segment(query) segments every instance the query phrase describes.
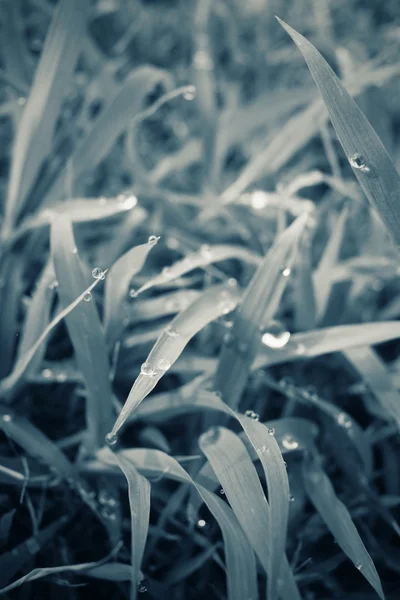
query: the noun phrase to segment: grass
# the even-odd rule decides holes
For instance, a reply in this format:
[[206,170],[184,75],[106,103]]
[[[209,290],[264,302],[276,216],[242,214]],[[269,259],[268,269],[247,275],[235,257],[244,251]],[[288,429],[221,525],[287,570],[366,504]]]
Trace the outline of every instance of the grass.
[[398,121],[400,11],[397,2],[317,1],[284,2],[259,0],[186,3],[136,0],[113,2],[56,0],[4,0],[0,54],[0,483],[0,595],[7,597],[123,598],[239,600],[397,599],[399,586],[399,342],[400,335]]

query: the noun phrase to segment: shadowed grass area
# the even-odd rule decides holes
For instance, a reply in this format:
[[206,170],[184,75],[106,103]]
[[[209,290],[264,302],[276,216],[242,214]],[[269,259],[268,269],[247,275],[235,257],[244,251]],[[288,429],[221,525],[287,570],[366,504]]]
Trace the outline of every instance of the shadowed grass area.
[[252,600],[397,599],[400,586],[399,366],[400,362],[399,178],[400,8],[397,1],[319,0],[232,0],[184,2],[159,0],[2,0],[0,48],[0,595],[9,598],[141,598],[181,600]]

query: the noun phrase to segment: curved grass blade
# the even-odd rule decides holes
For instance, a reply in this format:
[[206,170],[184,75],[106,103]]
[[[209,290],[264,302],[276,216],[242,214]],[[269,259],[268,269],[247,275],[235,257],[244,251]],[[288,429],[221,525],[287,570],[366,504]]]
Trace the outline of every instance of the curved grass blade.
[[150,507],[150,484],[147,479],[138,473],[134,464],[127,458],[120,454],[116,454],[115,457],[118,464],[125,476],[128,483],[128,489],[131,518],[131,587],[130,600],[136,600],[137,596],[138,585],[140,581],[140,570],[147,538],[149,525]]
[[[133,462],[144,475],[163,476],[185,483],[189,483],[195,487],[221,528],[224,544],[228,593],[228,600],[258,599],[256,568],[254,553],[233,512],[228,505],[214,494],[195,482],[174,458],[158,450],[137,449],[133,450],[125,450],[118,453],[119,457],[123,456]],[[104,456],[104,460],[111,463],[116,462],[115,456],[108,452]]]
[[400,323],[396,321],[368,323],[331,327],[304,333],[295,334],[291,336],[289,343],[278,351],[262,346],[262,352],[257,358],[254,367],[256,369],[297,359],[302,359],[319,356],[328,353],[338,352],[361,345],[374,345],[400,337]]
[[118,433],[129,416],[152,390],[164,374],[178,358],[192,337],[200,331],[208,324],[217,318],[233,310],[236,306],[238,298],[235,290],[229,284],[214,287],[203,294],[191,305],[173,319],[168,327],[158,339],[147,358],[146,362],[142,365],[142,369],[131,389],[127,399],[109,435],[108,440],[115,440]]
[[299,245],[299,254],[297,262],[293,288],[295,299],[294,324],[297,331],[311,330],[316,327],[316,317],[317,313],[316,306],[316,293],[313,280],[311,249],[311,240],[308,236],[304,236]]
[[310,42],[284,22],[277,19],[290,36],[298,47],[304,58],[318,87],[329,114],[336,133],[357,178],[367,197],[389,231],[396,245],[400,247],[400,178],[392,161],[386,151],[380,139],[362,112],[341,83],[331,68]]
[[5,216],[3,227],[10,232],[16,220],[23,210],[27,195],[43,162],[50,152],[55,125],[64,95],[81,49],[82,41],[85,37],[86,19],[90,2],[86,0],[62,0],[57,6],[49,29],[31,90],[19,125],[15,142]]
[[299,241],[308,220],[308,215],[302,215],[285,231],[280,235],[271,249],[263,259],[242,297],[239,307],[235,315],[232,329],[222,349],[215,380],[216,389],[220,391],[224,399],[234,408],[238,406],[252,364],[260,348],[260,331],[273,319],[288,282],[289,276],[295,260]]
[[11,528],[15,517],[16,509],[13,509],[3,514],[0,518],[0,547],[6,545],[8,541]]
[[367,346],[348,349],[343,353],[349,361],[357,370],[363,378],[363,382],[367,384],[389,416],[393,418],[399,428],[400,426],[400,395],[393,385],[391,375],[383,361],[378,356],[374,350]]
[[200,248],[200,251],[191,253],[186,256],[172,265],[164,268],[161,274],[151,279],[138,289],[135,296],[158,285],[164,285],[186,274],[199,267],[205,267],[216,262],[232,259],[237,259],[255,265],[259,265],[262,258],[245,248],[237,246],[221,245],[215,245],[211,246],[205,245]]
[[158,319],[184,310],[200,296],[201,292],[197,290],[189,289],[184,289],[164,294],[153,298],[149,297],[144,300],[137,300],[132,306],[129,316],[129,321],[131,324],[142,323],[145,321]]
[[[104,335],[97,310],[90,295],[84,298],[85,302],[80,304],[66,316],[66,323],[69,335],[74,348],[76,359],[87,388],[86,413],[86,422],[88,430],[89,444],[94,448],[98,447],[103,444],[104,437],[109,430],[113,419],[112,392],[110,380],[110,369]],[[71,222],[67,217],[61,216],[54,221],[51,228],[51,253],[59,285],[57,289],[61,303],[66,307],[76,298],[87,285],[86,270],[78,255]]]
[[113,337],[112,342],[118,338],[118,333],[117,322],[122,321],[121,317],[121,313],[124,307],[128,310],[127,303],[129,286],[132,279],[143,267],[149,253],[158,241],[158,237],[147,243],[132,248],[122,255],[112,266],[109,270],[105,286],[104,307],[104,315],[103,320],[107,338]]
[[[295,598],[299,596],[293,576],[284,556],[286,531],[280,532],[283,543],[279,552],[275,552],[276,546],[272,546],[273,540],[273,522],[269,504],[265,496],[259,479],[250,457],[244,445],[236,434],[225,428],[220,427],[211,429],[200,437],[199,442],[201,449],[206,456],[221,485],[230,504],[258,557],[268,575],[268,598],[275,599],[278,594],[279,585],[281,598]],[[286,498],[280,496],[280,502],[284,505],[288,504],[288,494]]]
[[321,467],[316,457],[307,456],[303,463],[303,478],[306,491],[315,507],[342,549],[375,590],[381,599],[385,599],[380,579],[373,562],[362,541],[347,509],[337,496],[328,477]]

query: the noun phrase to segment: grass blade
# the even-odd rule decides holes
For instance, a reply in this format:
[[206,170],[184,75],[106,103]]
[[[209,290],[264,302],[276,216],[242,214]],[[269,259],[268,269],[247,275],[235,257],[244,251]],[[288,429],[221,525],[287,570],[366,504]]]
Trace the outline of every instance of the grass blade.
[[280,235],[274,245],[264,258],[243,295],[238,309],[235,315],[231,333],[225,342],[221,355],[216,375],[216,387],[231,406],[237,407],[242,393],[245,386],[252,363],[260,347],[261,336],[260,331],[267,326],[274,316],[288,282],[289,276],[295,260],[299,239],[304,230],[309,215],[304,215],[299,217],[289,228]]
[[376,591],[380,598],[385,599],[379,576],[373,562],[362,541],[347,509],[336,495],[331,483],[316,458],[307,457],[303,464],[303,477],[306,491],[318,512],[344,552]]
[[[118,453],[119,457],[123,456],[132,461],[144,475],[161,476],[174,479],[183,483],[189,483],[195,487],[221,528],[224,544],[228,593],[228,600],[258,599],[256,568],[254,554],[250,545],[231,508],[217,496],[202,486],[196,483],[174,458],[158,450],[137,449],[133,450],[125,450]],[[104,460],[112,463],[117,459],[109,451],[104,455]]]
[[[101,446],[113,420],[112,399],[112,393],[110,381],[110,371],[105,340],[98,313],[90,294],[84,299],[89,300],[80,304],[66,316],[66,324],[74,349],[78,365],[84,379],[87,390],[86,413],[89,440],[89,444],[95,448]],[[51,251],[56,274],[59,284],[57,289],[61,303],[66,307],[86,288],[88,282],[85,268],[78,255],[71,222],[67,217],[61,216],[54,221],[51,228]]]
[[220,316],[226,314],[235,308],[238,300],[235,290],[229,284],[214,287],[204,293],[191,305],[173,319],[167,329],[161,334],[142,367],[141,372],[137,378],[119,415],[108,437],[109,441],[116,441],[116,437],[127,419],[142,401],[154,388],[165,373],[178,358],[192,337],[200,331],[208,324]]
[[336,133],[357,178],[367,197],[386,226],[396,245],[400,247],[400,178],[392,161],[386,151],[380,139],[362,112],[341,83],[331,68],[310,42],[284,22],[278,19],[282,26],[292,38],[302,54],[318,87],[329,114]]
[[64,95],[81,49],[81,45],[85,35],[86,19],[90,2],[86,0],[62,0],[55,10],[32,86],[17,133],[14,149],[4,224],[5,229],[11,230],[14,223],[23,210],[27,195],[44,160],[50,153],[54,128]]
[[148,533],[150,512],[150,497],[151,489],[150,484],[147,479],[138,473],[136,468],[130,460],[122,455],[115,454],[115,457],[128,482],[128,489],[131,518],[131,589],[130,600],[136,600],[137,597],[138,585],[140,581],[141,565]]
[[400,428],[400,395],[393,385],[391,375],[386,366],[373,349],[368,346],[362,347],[352,348],[345,351],[344,355],[360,374],[363,380],[374,394],[382,406],[395,421]]

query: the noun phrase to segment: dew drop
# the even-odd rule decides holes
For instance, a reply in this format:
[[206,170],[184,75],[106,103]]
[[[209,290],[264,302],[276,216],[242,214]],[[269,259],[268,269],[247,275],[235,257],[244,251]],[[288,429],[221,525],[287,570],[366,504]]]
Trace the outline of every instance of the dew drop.
[[71,250],[72,254],[77,254],[78,252],[78,251],[77,247],[75,247]]
[[92,296],[91,292],[86,292],[83,297],[83,300],[86,302],[90,302],[92,298]]
[[227,333],[224,335],[223,342],[226,345],[224,346],[230,347],[233,345],[234,339],[234,335],[231,333]]
[[194,85],[190,85],[188,86],[187,87],[187,91],[183,94],[183,98],[188,101],[191,101],[195,99],[196,91],[196,89]]
[[237,302],[236,301],[232,296],[221,294],[221,297],[218,306],[219,309],[222,314],[225,315],[233,311],[236,307]]
[[289,277],[291,273],[291,269],[288,267],[287,267],[282,270],[282,275],[285,277]]
[[49,288],[52,290],[56,289],[59,285],[59,282],[56,280],[54,281],[50,284]]
[[341,414],[340,412],[337,418],[338,424],[346,428],[346,429],[350,429],[352,426],[352,422],[351,420],[346,413],[342,412]]
[[197,526],[200,528],[204,528],[206,525],[207,524],[205,520],[204,519],[200,519],[197,523]]
[[26,98],[24,97],[19,97],[17,102],[19,106],[24,106],[26,102]]
[[251,419],[257,421],[259,420],[259,415],[255,412],[251,410],[246,410],[244,415]]
[[280,322],[276,321],[272,321],[268,326],[262,336],[262,343],[272,349],[280,349],[286,346],[290,339],[291,335]]
[[220,491],[220,495],[225,495],[225,492],[223,488],[221,488]]
[[163,277],[168,278],[172,276],[172,271],[171,267],[167,267],[169,266],[162,268],[161,274]]
[[298,449],[299,445],[295,438],[289,434],[285,434],[282,439],[282,443],[283,447],[289,450],[293,450]]
[[218,441],[220,434],[219,427],[212,427],[205,433],[204,433],[202,437],[204,445],[210,445],[215,443]]
[[170,337],[177,337],[180,335],[178,331],[174,328],[172,326],[168,326],[165,331],[166,335],[167,335]]
[[157,368],[161,370],[162,371],[167,371],[171,366],[171,364],[169,360],[165,358],[162,358],[157,361]]
[[369,170],[364,158],[361,154],[357,153],[355,153],[350,157],[349,161],[351,165],[354,169],[360,170],[364,172],[368,172]]
[[9,414],[4,414],[2,417],[3,422],[11,422],[12,420],[12,416]]
[[356,562],[355,565],[358,570],[361,570],[363,567],[362,563],[360,562]]
[[204,244],[200,247],[200,254],[203,258],[208,259],[212,258],[211,257],[211,248],[209,245],[205,244]]
[[105,279],[105,275],[102,269],[98,267],[97,267],[92,270],[92,275],[94,279],[98,279],[103,280]]
[[153,363],[149,362],[146,362],[141,365],[141,374],[147,376],[151,376],[154,374],[155,370]]
[[64,373],[58,373],[56,376],[56,378],[57,382],[62,383],[66,382],[67,380],[67,375]]
[[111,432],[105,436],[105,440],[108,446],[112,447],[116,445],[118,441],[118,435]]
[[48,368],[42,370],[42,376],[46,379],[50,379],[48,378],[52,377],[52,370]]
[[300,343],[298,343],[295,348],[295,352],[296,354],[301,355],[305,354],[306,350],[306,348],[304,344]]
[[274,436],[275,432],[275,429],[273,428],[268,428],[268,433],[270,436]]
[[154,235],[152,235],[148,237],[148,244],[151,245],[155,245],[158,241],[160,238]]
[[136,298],[137,296],[137,291],[133,288],[132,287],[129,291],[129,297],[132,298]]
[[294,502],[295,500],[294,496],[290,494],[289,497],[289,502]]
[[268,196],[265,192],[256,190],[251,194],[251,198],[250,203],[252,208],[256,210],[261,210],[267,206],[269,201],[269,197]]
[[139,581],[137,589],[139,593],[143,593],[147,592],[148,588],[147,587],[147,580],[145,579],[141,579],[143,580]]

